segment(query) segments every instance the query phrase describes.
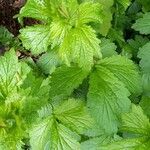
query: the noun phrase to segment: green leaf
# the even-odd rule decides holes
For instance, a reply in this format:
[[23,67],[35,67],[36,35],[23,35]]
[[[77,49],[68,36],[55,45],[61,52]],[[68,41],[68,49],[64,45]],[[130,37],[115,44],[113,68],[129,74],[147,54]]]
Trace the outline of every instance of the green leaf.
[[149,57],[150,53],[150,42],[148,42],[148,43],[144,45],[144,46],[139,49],[138,57],[141,59],[140,64],[141,69],[143,74],[142,79],[143,86],[144,92],[144,94],[149,95],[150,95],[150,61]]
[[117,0],[117,2],[121,4],[125,9],[126,10],[130,4],[131,2],[131,0]]
[[150,41],[149,40],[147,37],[144,37],[140,35],[137,35],[136,34],[135,39],[130,39],[126,42],[128,42],[130,47],[131,47],[132,53],[135,58],[137,58],[137,54],[139,50],[139,48],[143,46]]
[[55,20],[51,23],[50,30],[51,41],[52,40],[51,42],[52,43],[51,45],[53,49],[55,46],[60,46],[60,43],[61,45],[64,39],[67,35],[71,29],[71,25],[62,20],[58,19],[56,20]]
[[114,0],[106,0],[108,1],[104,0],[95,0],[95,1],[100,3],[102,5],[103,9],[101,16],[102,14],[102,22],[99,26],[98,24],[98,28],[97,31],[104,36],[105,36],[107,35],[109,30],[111,27],[112,16],[112,12],[111,10],[114,3]]
[[79,133],[81,133],[86,129],[87,129],[91,126],[92,122],[92,120],[88,114],[85,106],[83,102],[79,100],[69,99],[70,100],[66,101],[61,105],[55,109],[54,113],[57,119],[64,124],[73,130]]
[[150,1],[148,0],[143,0],[145,1],[141,0],[137,0],[143,7],[144,12],[146,12],[150,11]]
[[124,139],[120,141],[116,142],[113,143],[106,146],[103,146],[99,148],[102,150],[109,150],[107,149],[116,150],[147,150],[145,149],[149,148],[150,143],[149,142],[147,138],[141,137],[142,138],[138,137],[140,138],[128,139]]
[[0,27],[0,43],[2,44],[6,44],[11,42],[13,38],[13,36],[5,27],[1,26]]
[[117,55],[117,52],[115,51],[117,47],[115,44],[108,39],[104,38],[101,39],[101,45],[100,43],[101,49],[101,50],[103,58],[112,56],[113,55]]
[[121,130],[127,132],[131,133],[138,134],[146,136],[149,136],[150,135],[149,130],[150,132],[150,127],[149,118],[148,120],[147,116],[145,116],[141,107],[140,106],[132,105],[132,111],[128,113],[123,114],[122,117],[122,125]]
[[18,59],[14,51],[15,50],[10,50],[10,52],[8,52],[4,55],[6,56],[1,56],[0,61],[0,99],[3,100],[1,99],[6,99],[6,97],[10,95],[16,90],[17,86],[21,85],[20,84],[20,81],[22,77],[20,77],[21,66],[20,65],[18,62]]
[[103,20],[101,24],[99,26],[97,30],[98,32],[104,36],[106,36],[108,34],[110,27],[111,29],[112,23],[111,25],[112,18],[111,7],[109,8],[107,8],[103,10],[102,15],[103,15],[102,20]]
[[86,149],[92,150],[96,150],[102,146],[100,145],[103,145],[111,142],[111,137],[106,135],[102,135],[102,136],[90,139],[86,141],[81,143],[81,150],[88,150]]
[[50,93],[50,97],[54,98],[56,96],[60,96],[65,97],[70,95],[73,91],[75,89],[82,83],[83,79],[87,77],[88,73],[88,71],[86,71],[78,67],[75,66],[71,67],[64,66],[57,68],[53,74],[52,74],[51,78],[51,82],[50,86],[51,84]]
[[57,66],[61,64],[60,59],[57,53],[57,51],[48,51],[48,52],[42,55],[37,62],[38,67],[46,74],[50,74],[54,72]]
[[100,47],[99,45],[100,41],[96,36],[95,32],[91,27],[84,25],[84,26],[77,28],[73,29],[72,32],[70,32],[69,36],[66,37],[63,42],[61,47],[60,48],[60,54],[63,59],[66,60],[66,64],[67,63],[71,61],[72,61],[79,64],[80,67],[89,68],[93,65],[93,57],[95,56],[100,58],[101,56]]
[[130,92],[136,94],[140,94],[142,90],[141,87],[141,76],[139,75],[139,71],[137,67],[132,61],[125,57],[119,56],[120,55],[116,56],[111,56],[113,57],[103,59],[99,61],[99,64],[104,67],[106,68],[112,73],[123,83],[124,83],[124,84]]
[[124,149],[135,150],[145,150],[149,148],[150,144],[150,139],[149,141],[150,133],[150,124],[149,120],[143,113],[143,111],[140,106],[138,106],[132,105],[132,111],[129,113],[123,114],[122,117],[122,125],[121,130],[128,133],[132,133],[135,134],[135,137],[133,138],[124,139],[116,142],[114,142],[108,145],[101,148],[103,150],[111,149],[114,150],[120,150]]
[[34,25],[36,26],[28,27],[24,28],[20,30],[20,38],[22,42],[24,47],[28,50],[30,49],[33,55],[34,54],[39,54],[48,50],[48,46],[49,46],[51,41],[50,38],[50,26],[46,25],[45,26],[43,25]]
[[22,7],[22,9],[20,10],[19,19],[20,23],[24,17],[34,18],[35,19],[48,22],[51,20],[52,11],[51,8],[51,3],[53,3],[48,0],[28,0],[24,7]]
[[[80,149],[80,145],[78,141],[80,140],[80,136],[75,132],[71,131],[73,130],[80,131],[87,128],[89,125],[90,118],[85,110],[85,106],[83,105],[81,101],[78,101],[71,99],[67,101],[65,101],[59,106],[53,106],[53,113],[49,113],[49,115],[46,119],[42,120],[38,124],[34,126],[30,132],[30,143],[33,150],[39,149],[37,150],[49,149],[53,150],[57,149],[62,150],[68,149],[66,150],[76,150]],[[47,114],[47,109],[50,109],[47,106],[46,111],[46,116]],[[50,110],[51,112],[51,107]]]
[[142,68],[143,73],[150,73],[150,61],[149,57],[150,51],[150,42],[148,42],[148,43],[144,45],[144,46],[139,49],[138,57],[141,58],[140,64],[141,70]]
[[129,94],[130,95],[128,90],[124,87],[124,84],[117,79],[114,75],[113,73],[112,73],[107,69],[100,65],[96,67],[94,72],[91,74],[90,79],[90,84],[88,96],[88,106],[93,117],[95,118],[97,125],[99,125],[104,129],[106,133],[111,134],[109,133],[114,133],[117,131],[117,127],[119,122],[118,118],[120,114],[129,110],[130,105],[130,101],[128,98]]
[[100,3],[88,2],[83,2],[85,3],[81,3],[80,7],[79,5],[78,14],[78,21],[77,19],[78,23],[78,26],[80,26],[87,23],[92,22],[97,22],[99,23],[100,22],[101,24],[102,20],[101,12],[102,10],[102,5],[101,7]]
[[25,97],[22,102],[22,105],[20,113],[21,115],[29,126],[37,119],[38,115],[38,110],[39,110],[48,103],[49,95],[49,80],[48,78],[46,79],[36,77],[31,73],[29,73],[27,77],[21,87],[24,90],[23,93],[25,96]]
[[147,97],[143,96],[140,102],[140,105],[144,112],[149,118],[150,116],[150,108],[149,110],[150,102],[150,97]]
[[142,34],[150,34],[150,13],[148,12],[144,14],[142,18],[138,19],[134,25],[131,27],[134,29],[137,31],[138,31]]
[[42,121],[43,122],[34,127],[32,131],[31,130],[30,135],[31,139],[30,142],[32,149],[33,150],[37,150],[49,149],[53,150],[57,149],[62,150],[66,149],[71,150],[71,149],[74,150],[79,149],[79,144],[78,142],[79,138],[76,134],[65,127],[63,125],[56,123],[55,122],[53,118],[47,118],[46,120]]

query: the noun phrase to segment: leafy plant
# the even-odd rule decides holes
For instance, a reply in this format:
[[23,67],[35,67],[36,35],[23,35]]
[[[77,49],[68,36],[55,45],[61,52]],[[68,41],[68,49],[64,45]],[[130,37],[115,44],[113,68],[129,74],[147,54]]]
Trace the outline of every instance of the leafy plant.
[[[27,2],[18,15],[18,21],[24,26],[24,18],[31,18],[37,20],[39,24],[21,27],[19,36],[14,38],[12,34],[3,27],[0,28],[0,43],[7,48],[6,53],[0,59],[0,149],[17,150],[25,149],[38,150],[115,150],[147,150],[150,146],[150,124],[149,120],[150,114],[149,108],[150,92],[150,36],[150,26],[149,22],[150,18],[148,1],[112,0],[77,0],[27,0]],[[17,51],[26,56],[18,58]]]

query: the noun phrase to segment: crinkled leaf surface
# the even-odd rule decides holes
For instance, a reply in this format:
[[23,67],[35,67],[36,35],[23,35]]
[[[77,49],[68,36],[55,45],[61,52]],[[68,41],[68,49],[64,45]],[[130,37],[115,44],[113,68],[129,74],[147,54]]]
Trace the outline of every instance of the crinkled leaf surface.
[[69,99],[69,100],[65,102],[57,108],[56,108],[54,112],[57,119],[61,121],[64,124],[73,130],[74,130],[79,133],[82,133],[83,131],[91,126],[92,120],[88,114],[85,106],[83,102],[79,100],[77,100]]
[[100,58],[101,57],[100,46],[99,47],[100,40],[96,37],[95,32],[92,28],[84,25],[84,26],[77,28],[73,29],[69,36],[64,39],[64,43],[63,41],[61,48],[60,46],[60,54],[61,54],[63,59],[67,61],[71,59],[71,61],[78,63],[80,67],[89,68],[93,65],[93,57],[95,56]]
[[[115,133],[117,130],[118,122],[119,124],[118,118],[121,112],[122,113],[128,111],[130,106],[130,101],[128,98],[129,94],[130,95],[128,90],[125,88],[124,84],[115,77],[108,69],[103,67],[104,66],[97,66],[94,72],[91,74],[90,79],[90,84],[88,96],[88,100],[87,102],[90,109],[90,111],[93,117],[95,118],[97,125],[99,125],[104,129],[106,133]],[[107,127],[106,125],[107,123]]]
[[104,67],[106,68],[116,76],[127,88],[132,93],[140,94],[142,90],[141,87],[141,77],[139,73],[139,71],[137,67],[132,61],[125,57],[119,56],[113,56],[113,57],[102,59],[104,60],[99,61],[99,64]]
[[[90,117],[86,114],[85,110],[85,106],[83,106],[82,102],[77,102],[79,101],[71,99],[67,101],[64,101],[61,106],[54,108],[54,112],[51,115],[35,126],[33,128],[30,133],[31,140],[30,141],[32,149],[34,150],[39,149],[37,150],[49,149],[56,150],[54,149],[65,150],[63,149],[72,150],[78,150],[80,149],[80,145],[78,141],[80,140],[80,137],[76,132],[72,131],[72,129],[76,131],[78,131],[83,128],[85,128],[89,125],[88,120],[90,121]],[[68,125],[73,125],[71,126]]]
[[39,20],[49,22],[51,19],[52,12],[51,8],[51,4],[52,2],[48,0],[28,0],[26,4],[20,11],[19,17],[19,21],[22,21],[23,18],[26,17],[34,18]]
[[42,55],[37,62],[38,67],[46,74],[50,74],[54,72],[57,66],[61,64],[60,57],[59,59],[58,52],[56,51],[48,51],[48,52]]
[[1,55],[0,64],[0,99],[6,99],[6,97],[8,97],[12,94],[14,94],[17,89],[22,83],[30,69],[29,70],[28,66],[22,63],[22,64],[18,62],[18,59],[14,50],[11,50],[8,52],[4,54],[6,55],[2,56]]
[[50,45],[50,26],[46,25],[48,26],[38,25],[34,25],[36,26],[27,27],[20,30],[20,38],[22,41],[23,45],[27,50],[31,49],[32,53],[35,54],[39,54],[48,50],[48,46]]

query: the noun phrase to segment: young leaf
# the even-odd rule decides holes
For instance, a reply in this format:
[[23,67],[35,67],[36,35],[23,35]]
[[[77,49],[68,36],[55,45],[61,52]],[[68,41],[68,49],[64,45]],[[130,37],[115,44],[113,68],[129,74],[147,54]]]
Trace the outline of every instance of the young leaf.
[[36,25],[31,27],[27,27],[25,28],[20,30],[20,38],[22,41],[23,45],[27,50],[31,49],[32,53],[35,54],[39,54],[48,50],[48,46],[50,45],[50,27],[49,25],[45,26],[41,25]]
[[52,75],[51,80],[50,97],[54,98],[56,96],[64,96],[64,97],[68,96],[72,93],[75,88],[76,88],[82,83],[83,79],[87,77],[88,73],[88,71],[86,71],[78,67],[75,66],[71,67],[63,66],[61,67],[56,69],[55,71]]
[[142,34],[150,34],[150,13],[148,12],[144,14],[142,18],[138,19],[134,25],[132,26],[134,30],[135,29],[137,31],[138,31]]
[[67,35],[71,29],[72,26],[70,24],[66,23],[66,21],[60,19],[56,19],[58,20],[55,20],[51,23],[50,28],[50,32],[51,42],[52,44],[51,45],[53,49],[55,46],[60,46],[60,45],[63,41],[64,39]]
[[79,6],[78,13],[78,18],[77,22],[78,20],[78,25],[80,26],[87,23],[92,22],[102,22],[101,12],[102,10],[102,5],[101,7],[100,3],[89,2],[85,2],[83,3]]
[[117,130],[118,122],[119,124],[118,118],[120,114],[129,110],[130,106],[130,101],[128,98],[129,94],[130,95],[128,90],[124,87],[123,83],[116,78],[110,71],[102,66],[97,66],[94,72],[91,74],[90,79],[90,84],[88,96],[88,100],[87,102],[90,109],[90,111],[93,117],[95,118],[97,125],[99,125],[103,128],[104,128],[106,133],[110,134],[111,133],[115,133]]
[[52,2],[48,0],[28,0],[24,7],[22,7],[22,9],[20,11],[19,17],[19,21],[22,22],[22,20],[24,17],[28,17],[43,21],[49,22],[51,19],[51,13],[52,15],[51,8],[51,4]]
[[73,29],[69,36],[66,37],[63,42],[61,47],[60,48],[60,54],[64,60],[67,59],[67,63],[69,59],[70,60],[79,64],[80,67],[89,68],[93,65],[93,57],[95,56],[101,58],[100,45],[99,47],[100,40],[96,37],[95,32],[91,27],[84,25],[84,26],[77,28]]
[[99,65],[100,65],[106,68],[111,72],[126,86],[128,90],[132,93],[140,94],[142,90],[141,87],[141,78],[139,74],[139,69],[138,71],[137,67],[132,61],[125,57],[119,56],[113,56],[113,57],[102,59],[103,60],[99,61]]

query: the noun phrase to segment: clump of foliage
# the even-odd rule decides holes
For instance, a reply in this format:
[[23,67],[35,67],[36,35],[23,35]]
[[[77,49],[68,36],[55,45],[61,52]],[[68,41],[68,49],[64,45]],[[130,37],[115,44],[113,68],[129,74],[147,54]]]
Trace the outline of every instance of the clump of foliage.
[[[150,124],[149,120],[150,114],[150,46],[150,0],[133,0],[51,0],[28,0],[17,16],[20,24],[24,25],[24,18],[32,18],[38,20],[39,24],[24,27],[20,30],[20,34],[16,39],[5,27],[0,27],[0,43],[5,49],[6,53],[0,57],[0,149],[5,150],[19,150],[23,149],[40,150],[127,150],[148,150],[150,146]],[[29,55],[18,58],[18,50],[20,57],[21,53]]]

